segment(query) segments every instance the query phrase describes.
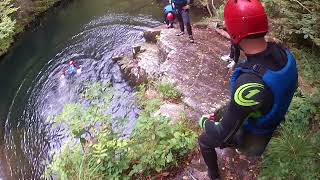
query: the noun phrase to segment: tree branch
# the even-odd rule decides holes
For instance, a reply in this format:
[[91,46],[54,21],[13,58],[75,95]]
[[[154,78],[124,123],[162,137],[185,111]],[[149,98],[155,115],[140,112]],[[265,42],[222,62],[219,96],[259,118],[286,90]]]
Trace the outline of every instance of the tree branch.
[[312,11],[311,11],[299,1],[297,0],[292,0],[296,2],[310,13],[312,13]]

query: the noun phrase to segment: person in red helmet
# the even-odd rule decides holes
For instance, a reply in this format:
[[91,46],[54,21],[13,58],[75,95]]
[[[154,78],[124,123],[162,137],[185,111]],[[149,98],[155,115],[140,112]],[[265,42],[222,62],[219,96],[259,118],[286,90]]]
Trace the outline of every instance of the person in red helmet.
[[64,76],[71,77],[77,74],[80,74],[81,70],[80,66],[77,66],[74,60],[70,60],[68,63],[68,65],[69,65],[67,69],[63,72]]
[[165,6],[163,10],[164,18],[165,19],[164,21],[166,24],[168,29],[169,28],[173,28],[173,26],[175,15],[175,9],[173,8],[171,4],[169,4]]
[[208,176],[212,179],[219,179],[219,175],[217,159],[215,148],[221,148],[230,147],[235,148],[247,155],[260,156],[264,151],[274,132],[285,118],[285,116],[297,86],[298,74],[295,59],[289,50],[275,43],[266,41],[264,37],[268,31],[268,21],[267,16],[261,3],[257,0],[228,0],[225,6],[224,13],[225,25],[233,43],[238,46],[245,54],[247,58],[244,62],[237,65],[230,80],[230,86],[231,98],[226,110],[220,119],[213,116],[203,115],[199,121],[199,125],[204,131],[198,139],[201,153],[208,168]]

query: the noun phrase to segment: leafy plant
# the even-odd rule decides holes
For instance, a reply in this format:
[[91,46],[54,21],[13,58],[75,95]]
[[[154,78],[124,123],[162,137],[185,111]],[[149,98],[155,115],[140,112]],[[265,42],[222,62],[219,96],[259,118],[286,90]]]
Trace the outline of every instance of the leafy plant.
[[296,95],[293,99],[290,106],[290,110],[287,114],[286,117],[286,121],[294,122],[295,123],[300,127],[307,127],[309,124],[310,120],[314,118],[314,116],[317,111],[317,107],[311,102],[309,97],[305,97]]
[[320,20],[320,5],[319,0],[263,0],[267,11],[270,16],[274,19],[275,26],[274,32],[283,40],[288,40],[299,43],[301,37],[310,41],[316,45],[320,47]]
[[300,94],[296,94],[290,106],[290,109],[286,117],[286,121],[282,123],[279,136],[273,138],[270,142],[264,158],[262,171],[260,177],[262,179],[320,179],[320,167],[319,163],[320,157],[319,151],[320,139],[320,133],[315,129],[318,129],[320,124],[318,117],[320,113],[319,109],[320,97],[316,94],[311,97],[305,97]]
[[18,8],[14,8],[12,4],[11,0],[4,0],[0,1],[0,55],[1,55],[6,52],[6,51],[10,46],[13,41],[13,37],[15,33],[15,27],[16,21],[12,19],[11,15],[18,10],[16,9]]
[[[154,172],[154,171],[159,172],[173,166],[177,166],[180,164],[178,162],[188,153],[193,150],[196,144],[196,134],[181,123],[175,124],[170,124],[170,119],[161,116],[155,117],[151,117],[146,114],[142,114],[138,120],[137,126],[132,136],[132,143],[137,145],[135,148],[138,153],[134,153],[133,156],[138,160],[136,166],[139,169],[134,169],[129,173],[139,173],[145,175],[147,175]],[[153,132],[152,134],[147,132]]]
[[[13,42],[14,41],[13,37],[18,33],[22,32],[27,25],[37,16],[51,7],[60,0],[34,0],[32,1],[28,0],[28,6],[25,5],[24,1],[2,0],[0,2],[0,55],[6,53],[8,49]],[[23,5],[20,8],[19,5]]]
[[[150,176],[180,164],[184,156],[194,149],[196,144],[196,133],[189,129],[185,124],[181,123],[172,124],[169,119],[161,116],[154,116],[154,112],[159,108],[161,101],[156,99],[146,100],[142,102],[142,108],[132,135],[126,136],[119,129],[124,121],[120,121],[119,126],[114,126],[118,120],[112,119],[104,113],[111,99],[109,88],[98,84],[93,84],[87,88],[82,96],[87,105],[79,104],[73,104],[67,105],[62,113],[56,117],[56,121],[66,123],[70,128],[73,136],[81,141],[71,141],[62,147],[62,151],[54,156],[53,161],[48,168],[46,172],[46,177],[52,176],[58,179],[126,179]],[[141,86],[140,90],[145,91],[145,87]],[[89,132],[91,138],[85,138]]]
[[87,176],[91,173],[87,172],[88,168],[84,168],[88,165],[85,161],[86,157],[84,156],[83,155],[83,151],[82,147],[79,143],[77,144],[72,144],[71,142],[67,142],[61,149],[61,151],[59,155],[55,155],[52,162],[47,168],[44,176],[48,178],[51,176],[54,177],[59,177],[57,178],[62,180],[73,179],[91,179],[91,178]]
[[[261,179],[320,179],[320,167],[317,161],[320,157],[318,153],[320,149],[319,150],[320,141],[316,142],[313,134],[308,132],[308,128],[304,126],[296,128],[296,124],[290,121],[283,123],[281,130],[281,135],[273,139],[269,144],[268,150],[265,156],[263,165],[264,169],[262,171],[261,175]],[[315,135],[319,138],[319,133]]]
[[182,95],[172,84],[168,83],[162,83],[158,85],[157,86],[157,90],[161,95],[164,99],[171,100],[176,100],[180,99]]
[[217,10],[216,14],[219,20],[220,19],[222,22],[224,19],[224,4],[220,6],[219,7]]
[[304,79],[308,81],[310,83],[315,86],[320,87],[320,82],[319,78],[314,78],[316,77],[320,77],[320,64],[319,57],[320,53],[314,52],[313,54],[312,51],[309,49],[301,49],[291,48],[292,52],[293,52],[298,64],[299,70],[300,68],[300,73]]
[[55,117],[55,122],[62,122],[66,124],[70,129],[73,135],[77,138],[81,138],[85,134],[92,136],[92,131],[96,124],[97,123],[102,121],[106,122],[111,119],[110,115],[104,113],[109,106],[112,96],[112,88],[108,85],[103,85],[100,83],[94,83],[89,85],[82,95],[83,99],[91,104],[88,106],[84,106],[80,103],[66,104],[62,113]]

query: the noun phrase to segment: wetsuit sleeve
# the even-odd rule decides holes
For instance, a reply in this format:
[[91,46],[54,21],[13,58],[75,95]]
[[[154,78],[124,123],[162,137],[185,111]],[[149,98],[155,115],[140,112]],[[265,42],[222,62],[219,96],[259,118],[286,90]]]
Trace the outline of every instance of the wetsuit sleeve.
[[212,141],[216,141],[215,143],[222,143],[232,135],[242,124],[250,115],[257,115],[260,111],[264,111],[269,110],[272,105],[272,94],[269,88],[265,86],[265,85],[261,78],[253,74],[246,73],[238,77],[235,85],[234,92],[232,92],[232,97],[227,110],[224,114],[219,123],[216,123],[212,121],[205,121],[205,132],[211,137]]

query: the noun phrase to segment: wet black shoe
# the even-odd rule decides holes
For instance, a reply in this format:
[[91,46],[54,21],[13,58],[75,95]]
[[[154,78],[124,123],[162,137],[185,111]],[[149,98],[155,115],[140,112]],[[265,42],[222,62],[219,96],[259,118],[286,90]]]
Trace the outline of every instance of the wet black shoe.
[[181,33],[177,33],[176,36],[180,36],[184,35],[184,32],[179,32]]
[[194,43],[194,39],[192,35],[190,35],[189,38],[190,43]]

